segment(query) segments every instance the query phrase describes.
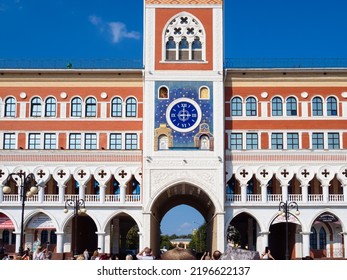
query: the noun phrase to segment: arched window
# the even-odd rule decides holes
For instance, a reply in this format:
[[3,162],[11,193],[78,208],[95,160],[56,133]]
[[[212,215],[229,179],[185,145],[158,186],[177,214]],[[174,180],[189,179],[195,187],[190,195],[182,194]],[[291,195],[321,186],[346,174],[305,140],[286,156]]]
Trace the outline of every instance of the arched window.
[[315,116],[322,116],[323,114],[323,103],[321,98],[319,97],[314,97],[312,101],[312,115]]
[[166,44],[166,60],[176,60],[176,44],[173,37],[171,36],[170,36]]
[[136,117],[137,113],[137,103],[135,98],[131,97],[126,100],[126,117]]
[[49,97],[46,99],[45,108],[45,117],[55,117],[56,115],[56,102],[55,98],[51,97]]
[[81,117],[82,115],[82,100],[78,97],[76,97],[72,99],[71,104],[71,116],[74,117]]
[[283,114],[283,110],[282,99],[279,97],[274,97],[272,100],[272,116],[282,116]]
[[255,98],[254,97],[250,97],[246,99],[246,116],[256,116],[257,114],[257,103]]
[[16,102],[15,98],[11,97],[10,97],[5,100],[5,109],[4,116],[7,117],[15,117],[16,115]]
[[210,148],[210,140],[208,136],[206,135],[202,135],[200,139],[200,149],[203,150],[209,150]]
[[242,116],[242,101],[240,97],[234,97],[231,102],[231,116]]
[[167,135],[160,135],[158,141],[158,150],[167,150],[168,148],[168,139]]
[[31,117],[41,117],[42,111],[42,102],[40,98],[38,97],[34,97],[31,101]]
[[164,86],[162,86],[161,88],[160,86],[159,93],[159,99],[168,99],[169,97],[168,88]]
[[317,232],[315,228],[311,228],[311,232],[312,232],[310,235],[310,248],[315,250],[318,249],[317,246]]
[[189,13],[184,12],[179,14],[168,22],[163,31],[163,50],[165,47],[165,52],[163,52],[163,60],[170,61],[176,60],[193,61],[206,61],[205,40],[205,31],[203,26],[197,18],[195,18]]
[[335,97],[329,97],[327,100],[327,116],[337,116],[337,101]]
[[192,60],[202,60],[202,44],[199,37],[196,37],[193,42],[192,45]]
[[200,89],[199,98],[202,99],[208,99],[210,98],[209,94],[209,90],[208,88],[204,86],[205,87],[201,87]]
[[179,59],[182,60],[188,60],[189,58],[189,44],[186,37],[182,37],[182,39],[179,44]]
[[326,232],[324,228],[322,227],[319,232],[319,249],[326,249]]
[[85,106],[86,111],[85,109],[86,118],[87,117],[96,117],[96,99],[92,97],[88,97],[90,98],[87,98]]
[[122,102],[121,98],[117,97],[116,97],[112,99],[111,106],[111,116],[114,117],[122,117]]
[[295,98],[293,97],[288,97],[286,101],[286,115],[289,116],[297,116],[297,103]]

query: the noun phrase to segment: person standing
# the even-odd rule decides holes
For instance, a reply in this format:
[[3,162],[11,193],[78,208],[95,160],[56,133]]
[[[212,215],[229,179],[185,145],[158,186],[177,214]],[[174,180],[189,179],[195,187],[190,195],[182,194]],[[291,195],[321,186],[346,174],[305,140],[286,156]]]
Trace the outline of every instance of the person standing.
[[89,260],[89,254],[88,249],[85,249],[83,253],[83,255],[85,260]]
[[154,260],[155,258],[152,253],[152,249],[148,247],[145,247],[142,251],[137,254],[136,257],[139,260]]

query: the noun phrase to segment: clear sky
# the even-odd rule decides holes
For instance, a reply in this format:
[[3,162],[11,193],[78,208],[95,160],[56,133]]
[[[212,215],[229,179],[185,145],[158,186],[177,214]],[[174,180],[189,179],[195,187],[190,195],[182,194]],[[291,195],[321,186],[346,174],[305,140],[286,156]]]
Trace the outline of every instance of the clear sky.
[[[114,59],[121,58],[141,60],[143,47],[143,0],[120,1],[116,0],[0,0],[0,59],[26,59],[33,60],[56,59],[81,59],[94,60],[107,58]],[[347,58],[347,22],[346,18],[347,0],[292,0],[288,1],[268,0],[225,0],[224,30],[225,38],[225,58]],[[185,206],[179,206],[171,211],[163,218],[161,231],[165,234],[185,234],[189,233],[203,223],[203,218],[196,212]]]
[[[142,59],[143,19],[143,0],[118,1],[114,0],[0,0],[0,58],[23,59],[64,59],[73,58],[84,59],[117,58]],[[225,0],[225,58],[347,58],[347,23],[346,19],[347,1],[343,0],[292,0],[288,1],[268,0]]]

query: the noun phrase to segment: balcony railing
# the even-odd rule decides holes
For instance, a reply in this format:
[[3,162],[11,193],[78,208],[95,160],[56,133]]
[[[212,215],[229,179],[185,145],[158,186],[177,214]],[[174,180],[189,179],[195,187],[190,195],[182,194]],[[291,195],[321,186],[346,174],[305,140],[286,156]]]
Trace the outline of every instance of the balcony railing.
[[[34,195],[33,197],[27,198],[26,203],[29,204],[37,203],[48,204],[59,204],[59,195],[55,194],[45,194],[42,202],[39,201],[39,195]],[[3,196],[2,203],[7,204],[18,203],[22,200],[18,194],[4,194]],[[137,203],[141,202],[141,196],[138,194],[134,195],[128,194],[125,197],[125,203]],[[100,203],[100,195],[96,195],[85,195],[84,199],[86,203]],[[105,203],[120,203],[120,195],[105,195]],[[63,204],[67,200],[74,200],[79,199],[79,195],[73,194],[68,194],[64,196]]]
[[[229,203],[242,203],[242,198],[240,194],[227,194],[226,197],[226,202]],[[246,197],[246,203],[252,203],[256,202],[263,203],[262,199],[262,195],[258,194],[248,194]],[[282,194],[268,194],[267,197],[267,201],[264,203],[278,203],[282,201],[283,201],[282,196]],[[342,194],[330,194],[329,197],[329,203],[343,203],[344,201],[344,195]],[[323,195],[321,194],[309,194],[308,197],[308,203],[323,202]],[[289,194],[288,197],[288,201],[292,201],[301,202],[303,201],[303,198],[301,194]]]

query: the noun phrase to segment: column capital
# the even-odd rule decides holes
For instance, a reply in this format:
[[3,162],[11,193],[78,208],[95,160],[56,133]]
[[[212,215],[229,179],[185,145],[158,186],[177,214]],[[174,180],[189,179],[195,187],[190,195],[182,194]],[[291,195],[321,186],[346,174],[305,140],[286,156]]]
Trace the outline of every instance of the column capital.
[[258,232],[263,236],[265,236],[270,234],[270,231],[261,231],[263,232]]

